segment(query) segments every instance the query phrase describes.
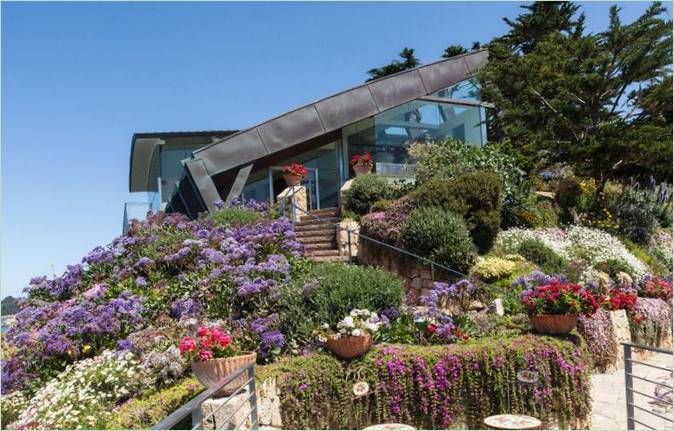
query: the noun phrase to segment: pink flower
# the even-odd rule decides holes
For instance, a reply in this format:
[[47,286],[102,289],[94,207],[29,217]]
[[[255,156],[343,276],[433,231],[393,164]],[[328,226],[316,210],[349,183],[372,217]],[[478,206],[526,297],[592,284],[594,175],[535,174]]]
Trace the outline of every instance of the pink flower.
[[203,361],[213,359],[214,356],[212,351],[208,350],[201,350],[198,355],[200,360]]
[[218,338],[218,343],[223,347],[227,347],[231,342],[231,336],[224,334]]
[[184,353],[196,351],[197,347],[195,341],[191,337],[187,336],[182,338],[179,344],[179,349],[184,355]]
[[208,328],[204,327],[199,327],[197,333],[197,334],[199,337],[208,336],[210,335],[210,331]]

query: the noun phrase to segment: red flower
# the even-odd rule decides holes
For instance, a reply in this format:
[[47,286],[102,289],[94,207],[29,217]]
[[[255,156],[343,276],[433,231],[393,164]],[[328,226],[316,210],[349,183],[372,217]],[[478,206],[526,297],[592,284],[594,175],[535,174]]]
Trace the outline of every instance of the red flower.
[[308,172],[308,170],[301,164],[291,163],[293,164],[283,167],[282,171],[284,175],[290,175],[299,177],[303,177],[307,176]]
[[191,337],[187,336],[182,338],[179,344],[179,349],[183,354],[188,352],[192,352],[196,350],[197,348],[195,341]]
[[210,330],[206,327],[199,327],[197,331],[197,335],[200,337],[209,336],[210,334]]
[[426,331],[428,334],[432,334],[436,332],[437,328],[438,327],[434,324],[429,324],[426,329]]
[[351,159],[351,164],[352,166],[363,165],[372,165],[372,159],[371,155],[366,153],[367,154],[361,155],[354,155]]
[[223,334],[218,338],[218,342],[222,347],[226,347],[229,345],[230,345],[232,339],[231,338],[229,335]]

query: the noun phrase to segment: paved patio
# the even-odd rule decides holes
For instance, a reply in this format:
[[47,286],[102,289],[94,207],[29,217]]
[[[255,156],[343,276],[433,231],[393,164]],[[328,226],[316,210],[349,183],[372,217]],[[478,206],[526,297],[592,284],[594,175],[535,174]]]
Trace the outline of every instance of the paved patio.
[[[597,374],[592,376],[593,390],[592,388],[593,408],[591,429],[627,429],[624,368],[621,368],[614,372],[605,374]],[[657,381],[666,378],[667,384],[672,385],[672,377],[668,372],[638,364],[634,364],[633,373],[653,381]],[[651,399],[635,394],[635,404],[662,416],[672,418],[672,408],[655,405]],[[672,429],[672,423],[642,411],[636,410],[635,419],[657,429]],[[663,367],[672,368],[672,357],[664,354],[656,354],[640,361]],[[633,389],[654,396],[655,385],[635,378]],[[636,429],[649,429],[641,425],[636,423]]]

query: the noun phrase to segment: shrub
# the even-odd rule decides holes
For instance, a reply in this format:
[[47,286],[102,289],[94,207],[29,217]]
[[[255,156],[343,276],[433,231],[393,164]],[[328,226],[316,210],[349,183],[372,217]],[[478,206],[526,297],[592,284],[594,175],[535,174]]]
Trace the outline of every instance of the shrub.
[[[621,238],[621,241],[632,254],[651,269],[653,273],[662,274],[670,274],[672,265],[671,260],[672,250],[670,241],[669,246],[661,247],[659,243],[656,242],[648,249],[633,242],[626,238]],[[669,261],[667,261],[667,253],[669,253]]]
[[379,175],[373,174],[364,174],[356,177],[353,181],[348,191],[346,192],[344,205],[346,209],[360,215],[367,214],[370,210],[373,203],[383,199],[387,199],[392,196],[392,188],[387,179]]
[[214,221],[217,225],[226,226],[240,226],[258,222],[262,217],[261,213],[257,212],[252,209],[244,207],[229,207],[214,211],[208,214],[208,217]]
[[139,362],[135,360],[130,352],[117,354],[111,351],[105,351],[99,356],[80,361],[71,366],[41,389],[37,393],[29,402],[29,406],[20,416],[19,423],[25,426],[32,424],[39,428],[66,429],[101,429],[111,414],[109,408],[117,401],[128,398],[139,388],[143,371]]
[[484,281],[488,282],[492,282],[511,276],[514,270],[515,270],[516,264],[509,260],[493,256],[490,256],[485,258],[478,258],[477,263],[473,266],[472,270],[474,274]]
[[446,266],[461,273],[467,273],[476,259],[476,250],[463,220],[459,216],[437,207],[420,208],[412,212],[401,228],[401,237],[404,244],[409,250]]
[[561,209],[566,210],[576,207],[583,192],[581,186],[581,180],[577,177],[571,176],[560,180],[557,188],[555,197],[557,202]]
[[422,185],[413,193],[412,197],[419,207],[427,207],[438,206],[463,217],[470,231],[471,236],[480,253],[486,253],[492,246],[501,224],[501,181],[496,173],[487,171],[481,171],[460,175],[448,181],[441,178],[434,178]]
[[29,400],[23,392],[19,391],[16,391],[1,397],[0,402],[0,407],[2,412],[1,419],[2,428],[7,430],[7,425],[17,420],[22,412],[28,407]]
[[620,221],[619,231],[637,244],[648,244],[659,225],[655,212],[655,208],[657,204],[649,199],[649,195],[633,189],[627,188],[623,193],[617,204],[615,211]]
[[[377,346],[363,357],[345,364],[330,355],[318,354],[290,358],[259,369],[257,375],[260,382],[268,378],[275,379],[280,397],[283,427],[294,429],[361,429],[373,423],[405,422],[419,429],[446,429],[459,426],[471,429],[481,429],[483,417],[509,411],[533,415],[541,419],[547,429],[559,418],[561,427],[579,427],[576,421],[586,419],[591,411],[589,360],[586,351],[569,342],[547,337],[523,336],[511,339],[483,339],[465,345],[437,346]],[[533,397],[528,386],[514,383],[514,374],[523,366],[539,373],[538,396]],[[355,398],[351,390],[356,381],[367,381],[371,392],[368,396]]]
[[526,239],[521,242],[517,251],[521,255],[529,261],[539,265],[542,271],[551,274],[563,274],[568,263],[565,259],[557,254],[554,250],[547,246],[544,242],[537,238],[533,238],[531,239]]
[[179,407],[201,392],[204,388],[193,378],[187,378],[172,386],[158,391],[153,391],[128,401],[117,407],[102,429],[116,429],[120,430],[135,429],[148,429],[156,425]]
[[400,232],[401,227],[415,207],[414,201],[409,197],[404,197],[394,202],[388,210],[381,212],[373,212],[361,218],[361,232],[362,234],[387,243],[395,245],[401,245]]
[[[401,280],[391,273],[381,270],[369,267],[350,265],[339,263],[322,263],[315,266],[298,292],[303,304],[304,311],[292,309],[292,305],[288,305],[289,309],[282,312],[289,313],[287,320],[280,316],[285,321],[314,320],[312,330],[324,323],[333,325],[338,322],[353,309],[367,309],[375,312],[392,307],[398,307],[402,301],[404,292]],[[300,312],[303,317],[300,320],[295,312]],[[292,325],[304,326],[300,321]]]
[[656,272],[664,273],[671,273],[673,261],[672,236],[671,232],[664,230],[660,231],[654,236],[652,245],[650,249],[652,254],[664,267],[663,269],[659,271],[655,267],[651,268]]
[[390,199],[382,199],[377,201],[373,204],[372,205],[370,209],[372,212],[376,212],[385,211],[389,209],[394,205],[395,201]]

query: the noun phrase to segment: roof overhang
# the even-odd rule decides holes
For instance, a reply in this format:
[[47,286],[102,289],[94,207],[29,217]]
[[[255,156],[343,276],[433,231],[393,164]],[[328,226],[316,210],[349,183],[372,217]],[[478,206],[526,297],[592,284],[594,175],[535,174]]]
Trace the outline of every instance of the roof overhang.
[[169,132],[135,133],[132,137],[129,171],[129,192],[133,192],[158,191],[157,179],[159,175],[159,147],[173,141],[184,141],[188,142],[198,140],[205,140],[203,145],[219,140],[236,132],[237,131],[208,131],[186,132]]
[[207,174],[212,177],[264,157],[339,129],[353,123],[455,84],[475,74],[488,60],[488,51],[480,50],[436,62],[375,80],[309,104],[227,137],[194,152],[194,158],[201,161]]

